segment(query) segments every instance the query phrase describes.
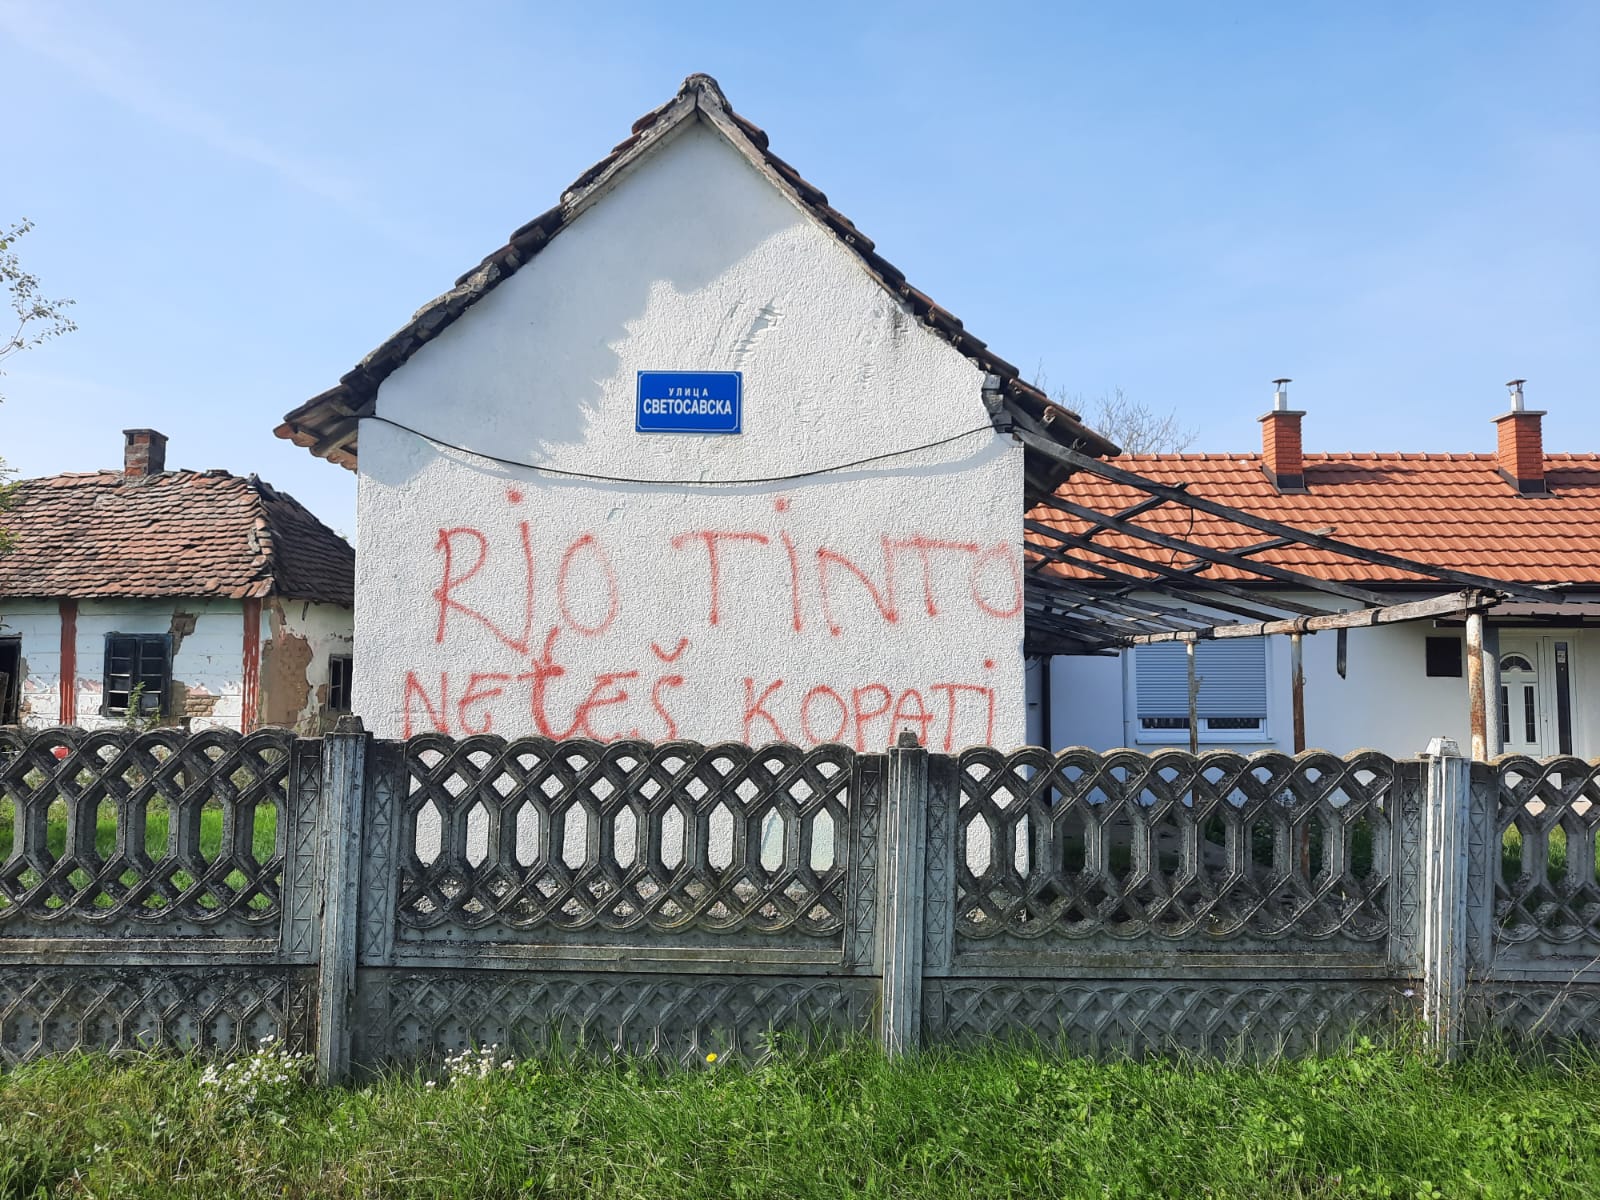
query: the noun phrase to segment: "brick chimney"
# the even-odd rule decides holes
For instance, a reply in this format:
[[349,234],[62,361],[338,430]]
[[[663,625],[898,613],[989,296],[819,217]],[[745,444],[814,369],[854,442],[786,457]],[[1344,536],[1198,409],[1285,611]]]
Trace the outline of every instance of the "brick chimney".
[[123,431],[125,438],[124,473],[125,477],[139,477],[162,473],[165,469],[166,436],[152,429],[129,429]]
[[1525,410],[1522,384],[1526,381],[1519,379],[1507,382],[1511,400],[1511,411],[1495,419],[1498,433],[1497,466],[1499,473],[1523,495],[1546,494],[1542,440],[1542,419],[1544,411]]
[[1287,386],[1292,380],[1278,379],[1273,381],[1276,386],[1273,409],[1259,419],[1263,426],[1263,471],[1280,493],[1306,491],[1302,455],[1301,422],[1305,412],[1288,408]]

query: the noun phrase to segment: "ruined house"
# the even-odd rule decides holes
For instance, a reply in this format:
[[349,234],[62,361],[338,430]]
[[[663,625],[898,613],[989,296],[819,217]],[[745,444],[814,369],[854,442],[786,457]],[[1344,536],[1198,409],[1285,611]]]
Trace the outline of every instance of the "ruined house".
[[300,504],[252,475],[165,469],[166,437],[152,429],[125,430],[124,470],[65,474],[22,481],[0,522],[15,545],[0,557],[0,724],[101,726],[128,723],[248,730],[265,724],[318,732],[350,704],[354,549]]

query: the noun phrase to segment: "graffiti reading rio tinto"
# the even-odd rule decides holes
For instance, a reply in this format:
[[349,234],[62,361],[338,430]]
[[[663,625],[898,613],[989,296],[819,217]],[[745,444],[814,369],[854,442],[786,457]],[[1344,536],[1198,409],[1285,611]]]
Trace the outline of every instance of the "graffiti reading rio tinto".
[[[908,728],[926,745],[947,750],[971,742],[992,742],[995,731],[995,659],[984,656],[965,677],[927,680],[808,678],[802,672],[728,675],[725,644],[716,643],[731,623],[822,640],[880,637],[891,627],[951,619],[1006,623],[1009,638],[1020,622],[1023,594],[1018,549],[1013,543],[985,544],[921,533],[876,535],[870,555],[804,541],[779,521],[772,529],[699,527],[662,531],[655,572],[667,561],[689,581],[680,627],[660,636],[661,610],[630,612],[627,580],[599,535],[587,531],[553,546],[541,544],[530,521],[520,520],[508,535],[464,525],[438,528],[433,550],[432,641],[443,648],[469,634],[476,646],[494,645],[499,669],[450,669],[412,668],[403,676],[401,703],[405,736],[428,729],[458,735],[531,730],[549,738],[668,740],[697,734],[685,698],[695,694],[696,650],[724,661],[700,669],[736,691],[721,704],[739,715],[734,733],[743,741],[842,742],[863,750],[881,747]],[[749,586],[756,571],[788,582],[777,589]],[[640,629],[657,634],[640,654]],[[618,662],[605,661],[612,640],[619,644]],[[780,496],[773,506],[780,518],[789,502]],[[506,498],[518,506],[523,493],[511,488]]]

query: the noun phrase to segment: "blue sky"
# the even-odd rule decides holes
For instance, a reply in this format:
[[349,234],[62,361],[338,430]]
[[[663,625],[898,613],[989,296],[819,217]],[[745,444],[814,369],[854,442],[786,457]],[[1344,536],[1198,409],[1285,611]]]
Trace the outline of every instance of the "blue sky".
[[1274,375],[1293,376],[1309,449],[1490,450],[1507,378],[1526,376],[1551,449],[1600,450],[1600,4],[1582,3],[888,5],[105,4],[0,1],[0,56],[9,113],[0,161],[0,224],[25,216],[38,224],[18,248],[51,293],[75,297],[80,332],[15,359],[0,386],[0,454],[26,475],[119,465],[121,428],[152,425],[170,435],[169,466],[254,471],[298,496],[336,527],[353,532],[354,477],[270,436],[282,413],[324,388],[561,190],[694,70],[716,75],[733,103],[910,277],[1026,372],[1090,397],[1116,387],[1199,428],[1198,449],[1254,449]]

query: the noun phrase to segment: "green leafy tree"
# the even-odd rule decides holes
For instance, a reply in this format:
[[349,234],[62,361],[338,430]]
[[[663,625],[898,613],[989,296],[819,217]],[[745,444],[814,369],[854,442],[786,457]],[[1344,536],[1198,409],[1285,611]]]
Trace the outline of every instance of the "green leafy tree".
[[[41,290],[38,278],[24,269],[14,247],[18,240],[34,228],[31,220],[25,219],[8,227],[0,227],[0,286],[4,287],[16,324],[0,342],[0,376],[4,375],[3,365],[13,355],[76,329],[76,324],[65,313],[74,302],[67,299],[47,299]],[[10,472],[0,457],[0,514],[9,507],[14,497],[15,485],[10,482]],[[4,528],[0,526],[0,553],[11,548],[11,538]]]

